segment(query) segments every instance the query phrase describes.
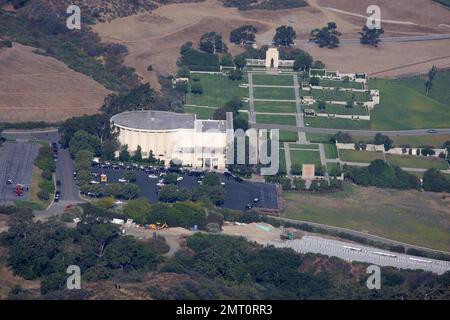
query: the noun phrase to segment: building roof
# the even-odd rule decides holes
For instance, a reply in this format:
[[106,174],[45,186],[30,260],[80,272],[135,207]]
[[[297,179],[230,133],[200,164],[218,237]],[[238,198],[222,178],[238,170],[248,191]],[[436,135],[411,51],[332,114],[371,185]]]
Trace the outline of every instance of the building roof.
[[170,112],[147,110],[145,111],[133,111],[121,113],[116,115],[111,118],[111,122],[116,125],[139,130],[164,130],[187,129],[194,129],[195,115],[191,114],[183,114]]

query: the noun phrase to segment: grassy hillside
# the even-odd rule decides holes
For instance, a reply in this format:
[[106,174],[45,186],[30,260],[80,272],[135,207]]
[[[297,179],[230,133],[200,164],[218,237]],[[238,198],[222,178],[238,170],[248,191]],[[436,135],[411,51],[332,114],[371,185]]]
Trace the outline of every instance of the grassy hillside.
[[444,90],[438,90],[436,80],[436,99],[430,96],[428,97],[424,95],[423,89],[413,87],[403,81],[383,79],[377,79],[370,82],[370,87],[380,89],[381,99],[380,105],[376,106],[372,113],[371,129],[378,130],[408,129],[431,128],[442,128],[450,126],[450,103],[446,104],[440,101],[436,100],[439,96],[439,100],[445,95]]

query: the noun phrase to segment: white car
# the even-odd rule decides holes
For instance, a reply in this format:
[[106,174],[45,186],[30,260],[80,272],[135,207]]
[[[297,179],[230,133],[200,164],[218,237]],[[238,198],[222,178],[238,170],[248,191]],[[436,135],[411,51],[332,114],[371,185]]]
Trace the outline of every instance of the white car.
[[183,177],[179,177],[178,176],[177,181],[182,181],[183,179]]
[[225,182],[221,182],[221,184],[220,182],[221,186],[225,186],[226,185]]
[[119,182],[123,183],[127,183],[129,181],[123,178],[119,178],[118,181]]
[[166,185],[165,184],[161,182],[159,182],[156,184],[158,187],[162,187]]
[[116,200],[115,203],[116,205],[120,205],[124,204],[124,202],[120,200]]
[[158,176],[157,176],[153,174],[152,174],[148,176],[148,178],[153,179],[158,179]]
[[93,180],[88,183],[90,184],[99,184],[101,183],[95,180]]

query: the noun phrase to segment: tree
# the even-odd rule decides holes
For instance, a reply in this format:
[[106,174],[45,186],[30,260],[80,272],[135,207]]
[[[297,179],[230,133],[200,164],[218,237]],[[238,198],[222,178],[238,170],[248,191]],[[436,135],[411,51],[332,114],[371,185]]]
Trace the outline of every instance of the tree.
[[246,65],[247,64],[245,56],[241,54],[241,55],[236,56],[234,59],[234,63],[237,69],[242,70]]
[[450,192],[450,180],[447,176],[436,169],[429,169],[424,173],[423,178],[423,186],[424,190],[428,191],[439,192]]
[[142,149],[140,145],[138,145],[136,150],[132,157],[131,158],[132,161],[138,162],[142,161]]
[[163,186],[160,190],[158,196],[158,200],[162,202],[164,202],[173,203],[179,201],[185,201],[189,199],[190,197],[189,191],[185,188],[180,188],[180,190],[177,189],[176,185],[172,184],[168,184],[170,185]]
[[428,75],[428,79],[425,83],[426,93],[426,95],[428,95],[432,88],[434,79],[436,75],[437,71],[437,68],[434,64],[430,70],[429,69]]
[[320,79],[317,77],[311,77],[309,81],[309,84],[312,86],[319,86],[320,84]]
[[334,142],[343,143],[350,143],[354,142],[352,138],[348,133],[339,131],[333,136],[331,140]]
[[313,64],[313,60],[312,56],[308,53],[304,51],[300,51],[302,52],[296,56],[294,63],[293,69],[296,71],[309,69],[312,65]]
[[252,46],[255,42],[255,33],[257,33],[257,28],[252,25],[248,24],[240,27],[230,32],[230,42],[239,45]]
[[116,138],[108,140],[107,140],[102,144],[101,149],[101,156],[103,160],[113,160],[115,159],[115,155],[116,149],[117,151],[119,147],[119,143]]
[[276,29],[276,33],[273,39],[273,45],[278,46],[291,47],[294,45],[294,41],[296,38],[296,33],[292,26],[288,26],[285,25],[281,26]]
[[128,181],[132,183],[136,182],[137,178],[136,172],[130,171],[126,171],[124,175],[124,178]]
[[360,42],[361,44],[366,45],[370,45],[376,47],[378,46],[379,42],[381,42],[380,37],[384,32],[383,28],[377,29],[379,28],[370,28],[366,26],[368,25],[364,25],[361,32],[358,33],[361,35]]
[[73,157],[78,151],[83,150],[88,150],[96,155],[100,155],[101,146],[100,141],[96,136],[92,135],[85,131],[79,129],[74,135],[69,144],[69,151]]
[[233,81],[238,81],[242,80],[243,76],[243,72],[239,69],[235,70],[230,70],[228,73],[228,78]]
[[224,54],[221,59],[220,64],[223,66],[229,67],[233,67],[234,65],[233,56],[229,54]]
[[353,108],[355,103],[354,104],[354,100],[350,100],[346,101],[346,103],[345,107],[347,107],[345,108],[351,109]]
[[220,182],[220,177],[214,172],[208,172],[204,177],[202,181],[203,181],[203,185],[208,186],[220,186],[221,180]]
[[203,94],[203,86],[199,83],[195,83],[193,84],[192,84],[191,88],[191,92],[194,94],[200,95]]
[[387,151],[390,150],[393,146],[393,140],[386,136],[380,133],[377,133],[375,136],[374,140],[374,144],[379,145],[383,144],[386,152]]
[[150,215],[151,206],[148,200],[146,199],[135,199],[130,201],[125,205],[123,209],[123,213],[137,223],[142,224],[146,223],[149,213]]
[[330,49],[338,47],[340,44],[339,36],[342,34],[337,30],[337,25],[333,22],[329,22],[326,26],[321,29],[317,28],[311,31],[310,37],[310,41],[313,41],[321,47],[327,47]]
[[180,54],[183,55],[187,52],[193,48],[193,43],[190,41],[189,41],[185,43],[180,47]]
[[214,32],[210,32],[203,34],[199,42],[198,46],[200,50],[209,53],[213,54],[222,53],[227,53],[228,49],[226,45],[222,40],[222,35],[221,37],[220,33]]
[[175,173],[169,173],[165,175],[163,179],[164,184],[176,184],[177,182],[178,175]]
[[126,199],[130,200],[135,198],[139,196],[140,190],[139,186],[135,184],[130,183],[128,184],[124,184],[121,186],[121,190],[120,195]]
[[326,109],[326,102],[322,100],[321,100],[319,101],[318,102],[318,109],[322,111]]
[[129,161],[131,157],[129,152],[128,149],[128,145],[122,145],[120,149],[119,156],[119,160],[122,161]]
[[326,66],[322,61],[318,60],[316,60],[313,65],[312,68],[315,69],[325,69],[326,67]]

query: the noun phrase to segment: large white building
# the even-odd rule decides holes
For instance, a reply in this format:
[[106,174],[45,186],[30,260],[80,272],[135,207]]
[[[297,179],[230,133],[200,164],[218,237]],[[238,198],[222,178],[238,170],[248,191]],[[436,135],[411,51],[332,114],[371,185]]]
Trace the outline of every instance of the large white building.
[[233,119],[231,113],[227,113],[227,120],[197,120],[195,114],[184,114],[150,110],[146,111],[134,111],[117,114],[111,118],[111,123],[114,129],[118,131],[118,138],[121,145],[128,145],[128,149],[132,155],[140,145],[143,157],[147,158],[152,150],[154,157],[164,161],[167,166],[171,160],[178,160],[184,165],[196,168],[215,169],[224,169],[226,164],[227,129],[233,131]]

